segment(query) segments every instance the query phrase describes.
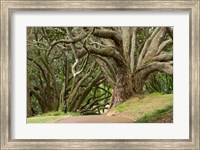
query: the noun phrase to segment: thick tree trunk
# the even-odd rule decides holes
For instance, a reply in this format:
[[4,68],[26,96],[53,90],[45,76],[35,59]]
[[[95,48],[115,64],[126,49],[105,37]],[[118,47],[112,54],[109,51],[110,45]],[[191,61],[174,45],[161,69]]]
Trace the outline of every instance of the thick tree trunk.
[[113,90],[112,96],[112,100],[111,107],[114,107],[122,103],[132,96],[133,96],[133,91],[131,78],[131,74],[129,69],[128,68],[124,68],[124,69],[120,67],[118,67],[117,70],[117,81],[115,86]]
[[135,74],[132,81],[133,85],[133,89],[135,94],[142,94],[144,85],[145,82],[147,77],[149,76],[147,75],[148,76],[143,76],[142,73],[137,73],[139,74]]
[[27,83],[27,117],[29,117],[33,116],[33,113],[31,109],[30,96],[29,83]]

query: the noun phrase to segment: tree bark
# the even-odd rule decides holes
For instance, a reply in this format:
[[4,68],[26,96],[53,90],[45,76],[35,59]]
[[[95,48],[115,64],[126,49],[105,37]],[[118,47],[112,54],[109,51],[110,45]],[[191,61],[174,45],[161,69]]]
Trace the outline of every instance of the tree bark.
[[117,67],[117,72],[116,70],[117,74],[116,77],[117,79],[116,84],[113,90],[112,97],[111,107],[114,107],[122,103],[132,96],[133,94],[133,90],[132,86],[133,87],[131,79],[131,73],[129,68],[127,67],[123,68],[121,67]]
[[30,95],[29,83],[27,83],[27,117],[29,117],[33,116],[33,113],[31,109]]

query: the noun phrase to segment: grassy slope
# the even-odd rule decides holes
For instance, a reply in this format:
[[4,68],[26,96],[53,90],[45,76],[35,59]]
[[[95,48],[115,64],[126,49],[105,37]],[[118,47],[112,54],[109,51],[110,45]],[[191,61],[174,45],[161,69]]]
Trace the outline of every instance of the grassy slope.
[[156,110],[152,112],[146,113],[141,118],[136,121],[136,122],[141,123],[161,123],[166,122],[168,123],[173,122],[173,106],[171,105],[166,106],[165,108]]
[[107,115],[114,116],[123,116],[129,118],[130,118],[134,121],[132,122],[163,122],[158,120],[164,120],[165,115],[169,115],[169,113],[173,115],[173,96],[172,94],[168,94],[164,95],[160,93],[152,93],[154,94],[145,95],[143,96],[130,98],[129,100],[122,104],[116,107],[111,109]]
[[66,118],[66,116],[68,117],[73,116],[77,116],[80,114],[78,113],[71,113],[73,112],[69,113],[69,112],[65,114],[64,112],[50,112],[48,113],[47,113],[40,115],[28,118],[27,119],[27,123],[52,123],[60,120]]

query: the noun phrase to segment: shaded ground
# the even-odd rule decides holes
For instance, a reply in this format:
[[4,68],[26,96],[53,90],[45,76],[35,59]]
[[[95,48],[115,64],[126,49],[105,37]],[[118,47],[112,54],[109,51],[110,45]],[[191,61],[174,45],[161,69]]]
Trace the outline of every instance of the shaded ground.
[[81,116],[67,117],[64,119],[60,119],[62,120],[57,121],[57,123],[130,123],[133,121],[130,119],[128,119],[124,117],[114,116],[108,117],[110,116],[100,115],[88,115],[86,116]]
[[173,121],[173,113],[169,113],[169,114],[163,116],[155,121],[155,123],[172,123]]

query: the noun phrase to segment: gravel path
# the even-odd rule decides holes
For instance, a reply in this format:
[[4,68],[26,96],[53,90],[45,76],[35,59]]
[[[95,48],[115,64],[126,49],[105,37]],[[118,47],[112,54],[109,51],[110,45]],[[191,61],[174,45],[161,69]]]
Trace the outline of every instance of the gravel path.
[[56,122],[57,123],[132,123],[133,121],[129,119],[122,117],[117,116],[113,116],[97,115],[88,115],[86,116],[81,116],[67,117],[63,119]]

